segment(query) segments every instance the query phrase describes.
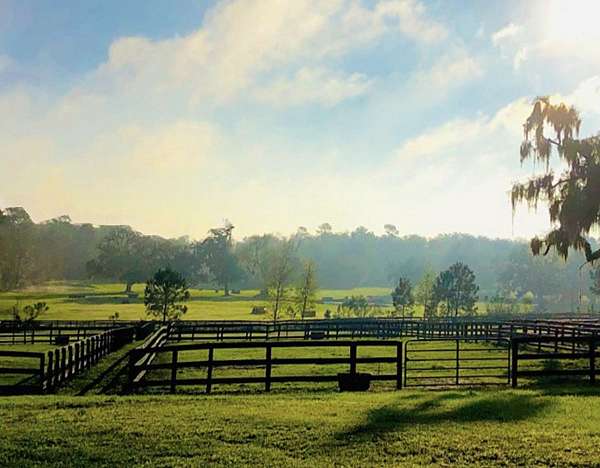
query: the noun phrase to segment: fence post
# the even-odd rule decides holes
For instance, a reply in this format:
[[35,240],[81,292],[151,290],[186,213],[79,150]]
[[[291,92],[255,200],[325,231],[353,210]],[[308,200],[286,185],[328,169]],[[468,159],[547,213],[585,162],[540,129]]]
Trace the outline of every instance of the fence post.
[[44,384],[45,380],[46,371],[45,368],[45,354],[40,355],[39,372],[39,379],[40,393],[43,393],[45,388]]
[[76,343],[75,344],[75,369],[74,367],[75,374],[78,374],[80,370],[81,359],[80,352],[80,343],[78,342]]
[[595,365],[596,345],[596,341],[595,336],[592,336],[589,343],[589,357],[590,363],[589,361],[590,373],[590,381],[592,384],[595,383]]
[[356,365],[357,351],[357,347],[356,343],[351,343],[350,346],[350,374],[354,375],[355,373],[356,375]]
[[178,351],[173,349],[172,353],[172,357],[171,378],[170,389],[171,393],[175,393],[176,389],[177,368],[178,356]]
[[511,368],[511,374],[512,388],[517,388],[518,359],[519,342],[514,339],[515,338],[511,338],[511,361],[512,359]]
[[135,372],[135,367],[136,363],[139,358],[138,350],[134,349],[129,352],[128,373],[128,386],[130,391],[132,391],[134,386]]
[[399,390],[402,388],[402,345],[401,343],[396,345],[396,389]]
[[71,345],[69,345],[67,352],[68,350],[68,377],[71,378],[73,373],[73,346]]
[[271,382],[272,360],[272,346],[268,343],[266,346],[266,357],[265,380],[265,391],[269,392],[271,388]]
[[211,391],[212,385],[213,361],[214,353],[214,348],[210,347],[208,351],[208,355],[207,376],[207,381],[206,392],[208,395]]
[[64,381],[66,377],[66,350],[64,347],[59,350],[60,356],[60,382],[64,382]]
[[456,384],[458,387],[459,383],[459,354],[460,340],[458,339],[456,339]]
[[55,367],[54,352],[49,350],[48,355],[48,361],[47,382],[46,386],[49,392],[50,391],[54,388],[54,377]]

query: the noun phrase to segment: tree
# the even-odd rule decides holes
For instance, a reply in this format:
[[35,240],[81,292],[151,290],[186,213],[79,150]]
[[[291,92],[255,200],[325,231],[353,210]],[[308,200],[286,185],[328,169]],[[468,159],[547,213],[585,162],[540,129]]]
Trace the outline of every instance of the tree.
[[458,317],[460,311],[466,314],[473,314],[476,310],[476,303],[478,299],[477,295],[479,288],[475,283],[475,275],[469,267],[461,262],[457,262],[451,266],[448,270],[441,272],[436,279],[433,291],[436,303],[441,303],[445,313],[450,316]]
[[[549,215],[553,228],[544,238],[534,237],[530,244],[532,252],[536,255],[542,253],[546,255],[552,247],[566,260],[570,248],[585,252],[586,263],[593,262],[600,257],[600,249],[593,250],[592,245],[587,238],[591,230],[600,227],[600,136],[578,139],[581,120],[575,108],[567,106],[563,103],[555,105],[550,103],[548,96],[535,99],[531,113],[524,123],[524,140],[521,145],[520,154],[521,163],[529,159],[541,164],[545,169],[543,173],[523,183],[514,184],[511,197],[513,212],[519,203],[527,202],[530,207],[537,208],[539,201],[547,202]],[[558,161],[566,167],[559,176],[556,176],[550,162],[555,153],[558,157]]]
[[399,232],[396,226],[392,224],[385,224],[384,226],[384,230],[387,236],[393,237],[397,237],[399,234]]
[[11,207],[5,209],[3,214],[0,218],[0,289],[5,290],[17,289],[24,286],[28,277],[32,274],[33,265],[35,226],[28,214],[22,207]]
[[18,304],[11,308],[12,315],[14,320],[24,325],[30,325],[41,315],[49,310],[49,306],[44,302],[38,302],[33,304],[26,306],[21,310]]
[[231,284],[241,278],[243,273],[237,258],[233,252],[232,232],[234,227],[228,220],[223,228],[210,229],[208,237],[202,243],[204,259],[210,273],[217,285],[221,286],[224,291],[224,296],[230,296],[229,288]]
[[322,223],[317,229],[317,234],[320,236],[327,235],[332,233],[332,226],[328,223]]
[[252,236],[247,238],[238,246],[237,253],[240,263],[244,268],[251,278],[255,280],[261,289],[259,297],[267,298],[268,294],[268,280],[271,258],[271,254],[281,242],[281,240],[270,234]]
[[436,314],[437,305],[434,293],[434,287],[436,279],[435,274],[431,271],[426,271],[425,273],[415,288],[415,300],[417,304],[422,304],[424,311],[424,318],[433,318]]
[[366,317],[372,314],[373,310],[370,306],[366,297],[361,295],[359,296],[353,296],[345,298],[341,305],[338,308],[337,316],[353,316],[357,317],[362,318]]
[[[396,288],[393,291],[391,295],[392,297],[394,307],[396,312],[401,311],[401,317],[405,318],[406,311],[412,311],[412,307],[414,304],[414,299],[412,289],[412,285],[410,281],[406,278],[401,277]],[[412,313],[408,314],[412,316]]]
[[146,282],[144,300],[144,304],[148,314],[154,317],[161,318],[163,323],[169,321],[178,319],[187,312],[187,306],[180,304],[180,303],[188,300],[190,296],[187,288],[186,281],[181,274],[167,267],[168,268],[158,270],[151,279]]
[[88,272],[93,276],[98,276],[108,278],[115,278],[126,283],[125,292],[130,293],[135,283],[146,281],[152,270],[146,261],[149,257],[143,254],[143,242],[142,235],[126,226],[120,226],[112,229],[109,233],[98,245],[99,254],[96,258],[88,263]]
[[287,290],[297,266],[297,259],[295,255],[297,247],[293,240],[286,240],[271,253],[269,270],[267,274],[267,283],[274,323],[278,320],[279,313],[283,302],[287,299]]
[[306,311],[311,309],[315,306],[316,300],[317,283],[316,279],[314,262],[310,261],[305,261],[301,277],[299,283],[295,289],[294,294],[294,302],[296,306],[296,310],[302,319],[304,318]]

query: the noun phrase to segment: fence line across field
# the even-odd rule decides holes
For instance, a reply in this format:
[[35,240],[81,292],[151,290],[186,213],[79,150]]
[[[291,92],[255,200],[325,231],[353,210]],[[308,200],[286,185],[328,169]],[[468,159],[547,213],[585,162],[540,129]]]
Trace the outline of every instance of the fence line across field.
[[[323,366],[344,364],[348,365],[348,375],[357,375],[357,364],[395,364],[395,373],[370,376],[371,380],[384,381],[395,381],[397,390],[402,387],[402,369],[403,341],[360,340],[362,341],[301,341],[205,343],[160,346],[160,347],[137,348],[131,351],[129,365],[129,383],[131,391],[143,387],[167,387],[175,393],[177,386],[189,385],[204,386],[209,394],[214,384],[264,384],[265,391],[270,391],[272,383],[303,382],[337,382],[339,378],[338,373],[325,375],[310,374],[279,376],[272,376],[273,366],[291,366],[313,364]],[[316,348],[349,348],[349,357],[293,357],[279,358],[273,357],[273,349],[303,349]],[[223,367],[248,368],[255,368],[264,365],[264,375],[258,376],[213,377],[214,369]],[[242,350],[257,349],[264,351],[264,358],[215,359],[215,350]],[[396,356],[379,356],[357,357],[358,348],[394,347]],[[181,379],[177,375],[180,369],[206,369],[206,377]],[[202,351],[208,351],[208,358],[194,361],[182,361],[178,358],[187,351]],[[155,370],[170,370],[170,378],[157,380],[143,379],[137,376]],[[146,356],[170,354],[169,362],[154,364],[145,362]]]
[[19,383],[12,385],[0,385],[0,393],[18,394],[51,392],[77,375],[97,364],[101,358],[133,341],[135,336],[135,330],[132,326],[113,329],[77,342],[51,350],[46,353],[21,351],[0,350],[0,358],[19,358],[36,361],[37,365],[30,367],[0,367],[0,374],[7,375],[24,375],[24,379]]

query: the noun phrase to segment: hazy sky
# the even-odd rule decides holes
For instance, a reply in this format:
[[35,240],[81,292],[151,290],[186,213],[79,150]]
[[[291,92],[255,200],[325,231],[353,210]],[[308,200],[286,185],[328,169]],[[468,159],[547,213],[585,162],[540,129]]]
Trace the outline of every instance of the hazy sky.
[[247,0],[209,2],[201,0],[0,0],[0,206],[24,206],[36,221],[68,213],[75,221],[102,224],[129,224],[146,233],[200,236],[227,217],[236,225],[237,237],[266,230],[288,233],[303,225],[312,230],[327,221],[337,230],[351,230],[360,224],[380,233],[385,223],[396,224],[401,232],[428,235],[456,231],[502,237],[525,236],[548,229],[546,214],[518,213],[513,226],[508,193],[512,181],[532,174],[532,167],[519,168],[521,126],[534,96],[550,93],[577,105],[586,123],[583,134],[600,130],[600,0],[583,1]]

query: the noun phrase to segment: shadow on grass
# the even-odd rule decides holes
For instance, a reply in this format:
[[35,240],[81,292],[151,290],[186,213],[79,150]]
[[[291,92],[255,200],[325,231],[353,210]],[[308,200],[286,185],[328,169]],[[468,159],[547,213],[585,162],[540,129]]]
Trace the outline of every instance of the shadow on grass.
[[418,403],[407,405],[406,400],[394,405],[388,405],[369,411],[366,421],[346,431],[336,434],[335,438],[338,442],[343,441],[353,443],[358,443],[389,432],[404,431],[409,431],[416,425],[434,425],[448,423],[492,422],[517,422],[531,418],[551,408],[553,404],[550,400],[533,396],[496,393],[492,395],[472,395],[464,393],[447,393],[430,397]]

